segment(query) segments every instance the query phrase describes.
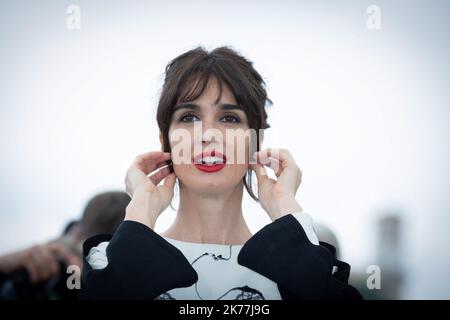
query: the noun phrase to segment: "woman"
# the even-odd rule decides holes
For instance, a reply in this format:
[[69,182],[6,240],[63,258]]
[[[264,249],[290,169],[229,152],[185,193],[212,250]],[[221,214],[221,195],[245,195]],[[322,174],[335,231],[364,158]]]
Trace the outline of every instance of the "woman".
[[[260,131],[269,127],[265,107],[269,102],[263,80],[250,62],[229,48],[221,47],[209,53],[200,48],[188,51],[170,62],[167,67],[157,114],[162,150],[139,155],[130,167],[125,180],[127,191],[132,199],[127,209],[124,221],[113,236],[100,235],[87,240],[84,245],[84,263],[83,276],[85,297],[91,298],[160,299],[273,299],[362,298],[357,290],[347,284],[350,265],[335,259],[335,248],[325,243],[319,243],[313,229],[311,217],[304,211],[294,197],[301,181],[301,172],[288,150],[271,148],[260,151],[263,136]],[[244,188],[258,202],[273,221],[253,236],[244,219],[241,206]],[[179,206],[175,220],[169,229],[159,235],[153,231],[157,218],[171,202],[176,179],[179,183]],[[254,194],[252,187],[252,171],[257,175],[258,197]],[[265,166],[275,171],[276,180],[269,178]]]

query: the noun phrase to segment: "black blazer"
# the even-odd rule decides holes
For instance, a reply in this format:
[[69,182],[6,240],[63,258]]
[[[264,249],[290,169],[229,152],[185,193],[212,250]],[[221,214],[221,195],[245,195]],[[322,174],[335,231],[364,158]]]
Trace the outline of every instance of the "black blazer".
[[[198,275],[181,251],[145,225],[134,221],[123,221],[113,236],[99,235],[86,240],[83,246],[84,265],[83,270],[82,298],[89,299],[153,299],[171,289],[192,286],[198,279]],[[334,247],[321,241],[319,246],[312,244],[307,237],[301,225],[293,215],[288,214],[265,226],[248,240],[242,248],[238,256],[238,263],[268,278],[276,283],[283,300],[294,299],[362,299],[360,293],[353,287],[348,284],[350,265],[336,259]],[[108,262],[107,268],[95,270],[86,262],[86,257],[92,247],[104,241],[110,241],[106,251]],[[337,266],[337,270],[332,274],[333,266]]]

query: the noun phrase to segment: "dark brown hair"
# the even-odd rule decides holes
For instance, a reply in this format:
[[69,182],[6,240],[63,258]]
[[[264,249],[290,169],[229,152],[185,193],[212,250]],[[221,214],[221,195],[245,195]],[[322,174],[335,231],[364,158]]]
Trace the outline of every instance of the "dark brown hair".
[[127,193],[120,191],[111,191],[105,192],[96,195],[89,200],[83,212],[81,220],[80,229],[82,238],[85,239],[98,234],[113,234],[118,226],[123,220],[125,216],[125,211],[131,199]]
[[[220,99],[224,84],[230,89],[239,105],[243,106],[249,123],[249,127],[256,130],[257,150],[260,150],[259,129],[266,129],[270,127],[267,121],[266,105],[271,105],[272,101],[267,96],[265,83],[260,75],[253,67],[253,63],[245,58],[229,47],[219,47],[208,53],[203,47],[198,47],[180,55],[168,63],[165,70],[165,78],[157,110],[157,122],[163,138],[163,151],[170,152],[169,131],[173,113],[173,109],[176,104],[182,102],[190,102],[200,97],[207,86],[209,79],[213,77],[218,80],[220,94],[217,103]],[[252,190],[252,176],[250,168],[243,180],[245,187],[249,194],[254,200],[258,201]]]

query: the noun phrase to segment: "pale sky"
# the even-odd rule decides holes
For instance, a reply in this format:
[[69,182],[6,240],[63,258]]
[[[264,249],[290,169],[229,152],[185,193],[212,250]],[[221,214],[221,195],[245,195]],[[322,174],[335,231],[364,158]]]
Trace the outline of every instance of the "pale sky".
[[[297,194],[298,201],[315,220],[333,229],[340,242],[343,259],[351,263],[354,270],[364,273],[368,265],[376,264],[376,221],[392,210],[398,212],[403,222],[403,250],[401,258],[405,266],[406,282],[402,298],[450,298],[450,282],[445,274],[450,267],[449,233],[450,217],[450,167],[449,139],[450,135],[450,70],[449,3],[445,1],[248,1],[159,1],[85,1],[0,1],[0,86],[1,173],[0,254],[58,236],[66,222],[79,216],[87,200],[98,191],[124,189],[123,180],[126,169],[137,154],[160,148],[155,113],[165,65],[176,56],[199,45],[209,49],[228,44],[251,60],[266,81],[269,95],[275,104],[268,110],[271,129],[267,131],[263,147],[280,147],[289,149],[303,172],[303,182]],[[243,210],[253,233],[270,222],[261,207],[246,197]],[[368,30],[366,8],[375,3],[381,10],[381,30]],[[66,7],[76,4],[81,12],[81,30],[68,30]],[[161,231],[169,225],[175,213],[168,209],[158,221],[157,230]]]

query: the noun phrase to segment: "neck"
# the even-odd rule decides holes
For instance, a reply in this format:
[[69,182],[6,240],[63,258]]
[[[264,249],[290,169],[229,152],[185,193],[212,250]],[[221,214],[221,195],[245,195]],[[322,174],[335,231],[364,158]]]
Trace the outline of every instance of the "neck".
[[180,205],[174,222],[170,228],[160,235],[178,240],[199,243],[226,244],[244,244],[252,235],[244,219],[241,206],[242,202],[243,188],[242,183],[229,192],[223,192],[219,194],[210,195],[198,194],[186,188],[180,183]]

